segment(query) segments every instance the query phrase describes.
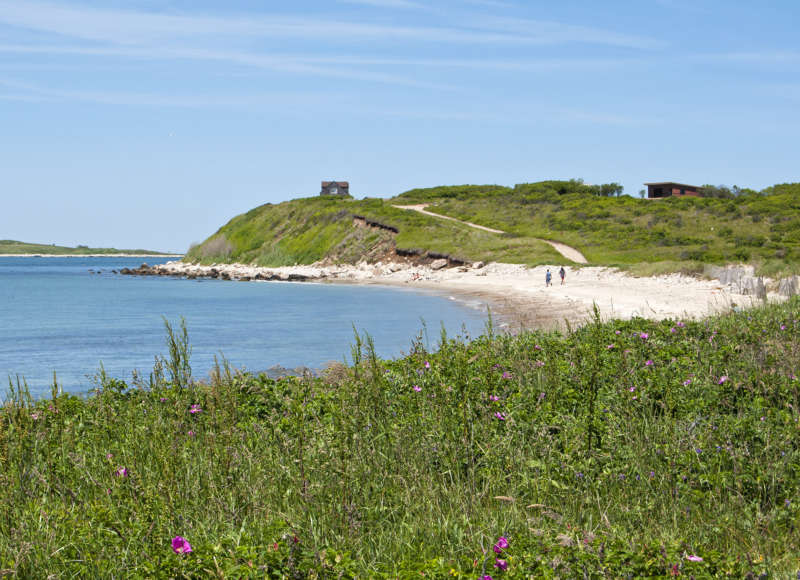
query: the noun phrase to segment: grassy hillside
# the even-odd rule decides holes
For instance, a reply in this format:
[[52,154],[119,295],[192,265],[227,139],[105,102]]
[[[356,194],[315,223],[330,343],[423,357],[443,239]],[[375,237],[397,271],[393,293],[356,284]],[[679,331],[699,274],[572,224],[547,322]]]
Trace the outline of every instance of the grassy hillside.
[[[493,260],[533,265],[563,263],[564,259],[540,239],[556,240],[580,249],[592,264],[620,266],[644,273],[664,271],[699,271],[707,263],[753,262],[763,274],[800,273],[800,184],[783,184],[732,199],[693,198],[653,200],[596,195],[603,186],[590,186],[578,181],[548,181],[511,187],[464,185],[411,190],[390,200],[372,199],[357,200],[314,197],[258,207],[231,220],[209,239],[188,251],[187,260],[205,263],[231,261],[270,266],[306,264],[325,259],[342,262],[381,259],[394,248],[444,254],[468,261]],[[489,233],[391,206],[430,203],[430,211],[501,230],[506,234]],[[361,216],[391,229],[354,227],[354,216]]]
[[149,250],[139,249],[92,248],[85,246],[70,247],[42,244],[28,243],[11,240],[0,240],[0,255],[5,254],[30,254],[53,255],[79,255],[102,254],[150,254],[159,255],[164,253]]
[[31,402],[22,386],[0,410],[0,570],[19,578],[438,578],[652,578],[795,578],[800,550],[800,341],[800,297],[789,302],[695,322],[629,320],[589,324],[569,334],[536,332],[512,336],[485,336],[468,343],[443,337],[437,353],[415,341],[407,357],[394,361],[377,360],[367,344],[354,348],[355,365],[330,372],[325,380],[232,376],[222,370],[206,385],[191,382],[187,341],[180,333],[169,343],[173,358],[159,362],[147,383],[134,385],[103,377],[100,393],[87,399],[55,393],[50,400]]
[[[396,246],[399,250],[439,253],[466,260],[500,260],[532,264],[555,263],[562,259],[550,246],[525,236],[492,234],[459,224],[392,207],[387,201],[379,199],[355,200],[351,199],[314,197],[289,201],[275,205],[266,204],[234,218],[201,245],[191,248],[184,259],[204,263],[229,261],[271,266],[309,264],[325,258],[340,262],[357,262],[363,258],[379,259]],[[373,227],[358,227],[353,223],[356,215],[398,231]]]
[[655,200],[595,196],[580,182],[550,181],[509,187],[495,186],[459,186],[412,190],[396,197],[393,203],[431,203],[430,211],[470,221],[518,235],[554,239],[576,247],[594,264],[627,266],[646,264],[660,264],[666,269],[692,268],[704,263],[748,262],[757,264],[762,272],[797,271],[800,264],[800,184],[783,184],[774,186],[759,194],[744,195],[734,199],[674,198]]

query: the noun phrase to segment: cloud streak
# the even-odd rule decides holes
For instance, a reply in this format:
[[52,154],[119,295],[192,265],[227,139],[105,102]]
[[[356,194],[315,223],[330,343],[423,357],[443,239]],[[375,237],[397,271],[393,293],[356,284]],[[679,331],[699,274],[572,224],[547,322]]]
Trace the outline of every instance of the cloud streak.
[[522,45],[545,45],[569,43],[584,43],[643,48],[652,46],[652,41],[638,37],[587,27],[545,21],[500,19],[475,19],[463,26],[420,26],[385,24],[357,21],[269,15],[225,16],[202,16],[67,6],[60,4],[39,2],[21,3],[14,0],[0,0],[0,21],[10,26],[72,38],[116,44],[147,44],[156,42],[171,44],[195,39],[226,38],[312,39],[327,38],[335,29],[337,42],[351,42],[369,40],[383,43],[405,41],[457,44]]

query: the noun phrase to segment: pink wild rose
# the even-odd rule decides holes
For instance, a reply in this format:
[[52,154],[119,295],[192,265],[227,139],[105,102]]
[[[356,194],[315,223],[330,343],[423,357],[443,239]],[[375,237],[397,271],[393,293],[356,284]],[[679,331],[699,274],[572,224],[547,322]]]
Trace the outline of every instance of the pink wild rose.
[[695,555],[688,555],[687,558],[687,560],[694,562],[702,562],[703,560],[703,558],[699,556]]
[[173,538],[171,543],[173,551],[177,554],[192,553],[192,548],[189,542],[184,538],[180,536],[177,536]]

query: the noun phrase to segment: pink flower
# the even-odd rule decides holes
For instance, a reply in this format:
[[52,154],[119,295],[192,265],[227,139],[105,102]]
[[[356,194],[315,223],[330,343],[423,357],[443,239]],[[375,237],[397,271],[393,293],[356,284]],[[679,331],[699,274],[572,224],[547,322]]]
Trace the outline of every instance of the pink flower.
[[164,397],[161,397],[160,399],[160,403],[161,401],[162,403],[167,401],[168,400]]
[[695,555],[688,555],[686,559],[693,562],[702,562],[703,560],[703,558],[699,556]]
[[718,383],[719,384],[721,385],[722,384],[728,380],[728,376],[727,376],[724,375],[719,378]]
[[119,467],[115,472],[115,476],[120,477],[127,477],[128,475],[127,469],[124,467]]
[[687,386],[691,384],[692,383],[692,379],[688,379],[683,382],[684,387],[685,386]]
[[628,389],[630,392],[634,392],[635,390],[635,386],[633,386]]
[[195,432],[193,430],[189,430],[187,434],[188,436],[193,437],[195,436]]
[[676,327],[677,326],[682,328],[685,327],[685,323],[679,321],[679,322],[676,323]]
[[192,548],[189,542],[184,538],[180,536],[177,536],[173,538],[171,543],[173,551],[177,554],[192,553]]
[[616,335],[620,335],[621,333],[621,331],[620,330],[616,330],[615,333]]
[[424,366],[426,369],[430,369],[430,365],[431,366],[429,362],[427,361],[425,361]]
[[639,336],[642,340],[646,340],[649,338],[649,334],[644,332],[641,332]]
[[606,348],[610,350],[615,348],[615,344],[608,344]]
[[495,412],[493,416],[499,420],[504,421],[506,420],[506,415],[503,413],[499,412]]
[[494,553],[500,554],[503,550],[508,548],[509,544],[506,537],[500,536],[496,543],[493,547]]
[[106,456],[106,458],[110,460],[111,459],[113,458],[113,454],[109,453],[107,453]]
[[655,363],[651,360],[647,360],[645,363],[645,366],[651,366]]
[[491,576],[487,574],[480,577],[480,580],[493,580],[492,576]]
[[534,349],[537,350],[537,351],[542,349],[542,347],[538,344],[534,346]]
[[495,567],[503,571],[507,570],[508,566],[508,561],[503,559],[496,558]]
[[545,364],[543,361],[542,361],[536,361],[535,365],[540,368],[546,365]]
[[786,330],[786,325],[781,325],[780,328],[782,330]]
[[418,385],[414,385],[413,388],[414,391],[417,392],[421,392],[422,388],[419,386]]
[[32,412],[31,415],[32,420],[36,421],[37,420],[39,419],[39,414],[36,412]]
[[194,414],[202,412],[202,408],[197,404],[193,404],[190,406],[189,413]]
[[510,372],[506,371],[504,373],[503,371],[502,378],[504,379],[508,379],[512,378],[512,374]]
[[490,401],[496,402],[499,401],[499,397],[495,395],[490,395],[489,397]]
[[674,327],[673,326],[670,330],[671,334],[672,332],[673,334],[677,332],[677,329]]

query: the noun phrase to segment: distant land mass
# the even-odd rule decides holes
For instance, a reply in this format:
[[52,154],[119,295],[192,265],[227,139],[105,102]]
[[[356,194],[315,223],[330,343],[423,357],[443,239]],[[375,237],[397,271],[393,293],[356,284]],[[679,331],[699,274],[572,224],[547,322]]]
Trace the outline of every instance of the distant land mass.
[[761,275],[800,274],[800,183],[774,185],[761,191],[720,186],[703,186],[702,197],[679,197],[644,199],[622,195],[617,184],[589,185],[579,180],[553,180],[512,186],[492,185],[443,186],[411,190],[389,199],[342,196],[318,196],[259,206],[230,220],[204,242],[189,249],[183,261],[200,264],[239,263],[270,267],[325,263],[387,262],[412,259],[448,258],[452,262],[495,261],[533,266],[564,263],[565,257],[546,242],[563,243],[581,252],[589,265],[619,267],[643,276],[669,272],[700,273],[707,264],[747,263],[755,266]]
[[142,249],[91,248],[91,247],[80,245],[76,247],[68,247],[51,244],[28,243],[14,240],[0,240],[0,255],[44,255],[67,256],[112,255],[140,255],[169,256],[174,254]]

